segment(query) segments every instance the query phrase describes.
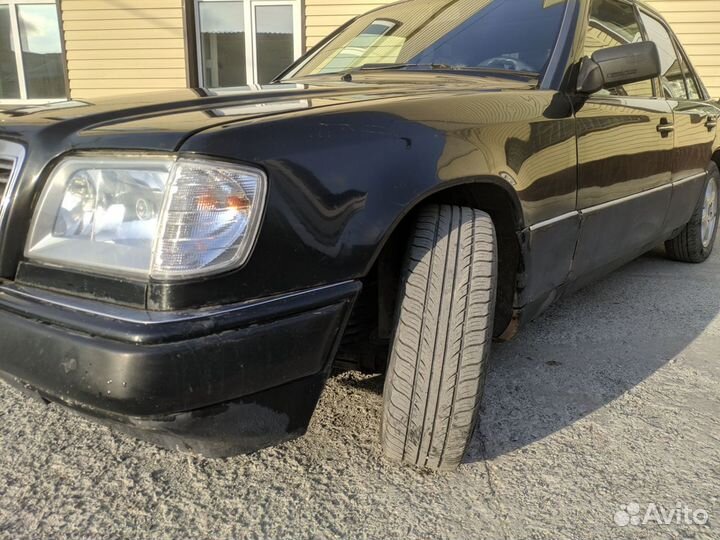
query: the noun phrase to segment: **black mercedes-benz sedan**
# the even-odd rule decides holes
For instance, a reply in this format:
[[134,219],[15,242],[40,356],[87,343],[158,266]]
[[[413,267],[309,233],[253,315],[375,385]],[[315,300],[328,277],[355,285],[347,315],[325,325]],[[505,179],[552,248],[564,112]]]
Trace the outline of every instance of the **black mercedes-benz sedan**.
[[638,2],[626,0],[406,0],[372,11],[345,24],[264,88],[219,94],[197,89],[0,112],[0,376],[43,401],[55,402],[161,445],[218,457],[247,452],[303,434],[328,376],[334,368],[386,372],[381,438],[386,457],[421,467],[452,470],[461,460],[476,423],[492,339],[506,339],[557,299],[663,242],[672,259],[698,264],[709,257],[716,239],[720,151],[717,124],[720,114],[671,29],[657,13]]

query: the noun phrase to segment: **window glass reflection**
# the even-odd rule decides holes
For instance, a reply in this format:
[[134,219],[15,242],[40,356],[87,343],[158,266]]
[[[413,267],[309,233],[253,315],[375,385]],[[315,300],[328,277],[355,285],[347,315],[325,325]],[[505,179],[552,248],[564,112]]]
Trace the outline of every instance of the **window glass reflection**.
[[293,62],[294,54],[293,21],[293,7],[288,5],[281,6],[256,6],[256,38],[257,60],[257,75],[259,84],[265,84],[272,80]]
[[660,79],[664,96],[669,99],[687,99],[687,95],[684,78],[678,58],[671,38],[668,32],[660,22],[642,12],[641,15],[649,40],[654,42],[658,50],[661,66],[661,75]]
[[367,65],[390,64],[429,64],[442,65],[457,69],[468,68],[543,73],[555,45],[566,6],[565,0],[427,0],[420,10],[416,3],[398,2],[361,16],[351,22],[289,76],[295,77],[338,72]]
[[18,8],[18,23],[28,99],[53,98],[64,98],[66,92],[60,33],[57,8],[54,4],[20,4]]
[[691,100],[699,101],[703,100],[702,93],[701,93],[699,84],[696,78],[693,74],[688,65],[686,58],[682,57],[681,60],[681,65],[687,84],[688,98]]
[[214,88],[243,86],[247,84],[246,65],[245,28],[243,13],[243,2],[223,2],[201,1],[199,5],[199,22],[201,43],[203,78],[205,86]]
[[9,6],[5,5],[0,5],[0,99],[16,99],[20,98],[18,75],[16,63],[15,53],[12,46],[10,12]]
[[[591,7],[589,26],[586,32],[584,54],[590,57],[597,50],[639,42],[643,39],[639,24],[636,18],[634,6],[617,0],[593,0]],[[609,94],[625,96],[648,97],[653,97],[653,83],[651,79],[606,90],[601,90],[598,94]]]
[[379,19],[374,21],[366,28],[324,66],[318,72],[323,73],[332,73],[367,64],[396,63],[406,38],[388,35],[398,26],[398,22]]

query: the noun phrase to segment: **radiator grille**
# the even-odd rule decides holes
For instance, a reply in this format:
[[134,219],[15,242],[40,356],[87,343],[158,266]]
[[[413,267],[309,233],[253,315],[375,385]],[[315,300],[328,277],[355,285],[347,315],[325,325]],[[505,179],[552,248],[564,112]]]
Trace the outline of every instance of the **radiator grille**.
[[13,160],[7,159],[0,157],[0,199],[3,196],[12,173],[15,161]]
[[21,145],[10,141],[0,140],[0,229],[5,227],[8,210],[10,205],[14,190],[25,156],[25,148]]

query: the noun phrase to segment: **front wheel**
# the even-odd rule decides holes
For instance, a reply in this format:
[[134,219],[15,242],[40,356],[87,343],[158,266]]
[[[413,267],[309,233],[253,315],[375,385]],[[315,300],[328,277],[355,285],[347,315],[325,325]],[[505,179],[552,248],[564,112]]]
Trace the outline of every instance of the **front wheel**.
[[405,260],[395,333],[385,385],[381,438],[385,457],[424,468],[451,470],[460,464],[473,432],[483,392],[488,356],[491,344],[497,276],[497,252],[495,232],[491,218],[485,213],[471,208],[431,205],[420,211]]
[[720,184],[720,171],[714,162],[709,169],[706,187],[695,211],[689,223],[676,236],[665,243],[666,251],[670,258],[683,262],[700,263],[705,261],[712,253],[717,234],[718,222],[718,188]]

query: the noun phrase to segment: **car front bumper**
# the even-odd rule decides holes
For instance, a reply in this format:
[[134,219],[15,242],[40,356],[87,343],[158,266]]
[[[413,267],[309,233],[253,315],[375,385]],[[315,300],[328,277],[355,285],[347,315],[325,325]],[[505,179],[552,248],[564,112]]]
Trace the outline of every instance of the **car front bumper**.
[[361,283],[351,281],[263,300],[185,313],[153,313],[104,305],[96,301],[71,300],[56,294],[11,286],[0,287],[0,378],[44,400],[57,402],[161,446],[183,449],[213,457],[245,453],[304,434],[330,369],[330,364]]

